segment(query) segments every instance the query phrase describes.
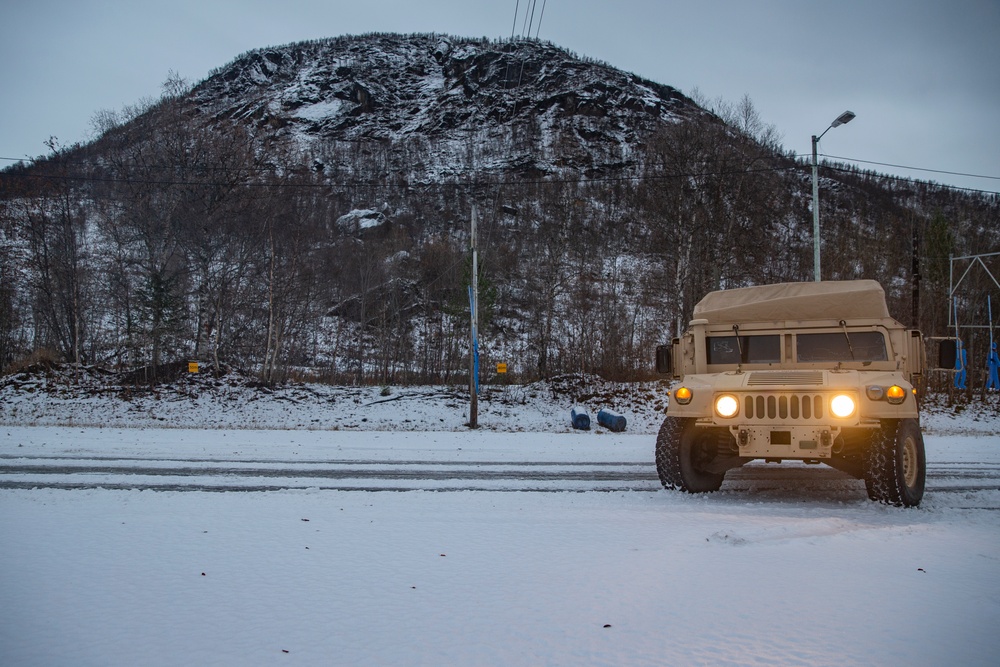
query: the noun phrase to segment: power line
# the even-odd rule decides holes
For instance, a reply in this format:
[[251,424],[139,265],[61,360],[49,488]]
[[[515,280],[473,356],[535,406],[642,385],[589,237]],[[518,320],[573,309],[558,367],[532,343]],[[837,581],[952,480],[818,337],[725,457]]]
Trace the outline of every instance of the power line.
[[[943,184],[895,175],[889,174],[876,174],[880,177],[916,185],[923,184],[950,190],[962,191],[979,194],[1000,196],[1000,191],[994,191],[974,188]],[[823,168],[849,174],[854,172],[850,168],[831,165],[823,165]]]
[[1000,176],[991,176],[967,173],[933,169],[909,166],[851,158],[820,154],[823,157],[833,159],[880,166],[948,175],[996,180],[1000,180]]
[[540,31],[540,29],[547,1],[548,0],[543,0],[543,4],[538,23],[536,29],[536,39],[537,41]]
[[[99,183],[168,186],[239,187],[258,188],[322,188],[331,189],[369,188],[400,189],[554,185],[574,183],[584,185],[601,183],[659,181],[682,178],[699,178],[798,170],[804,167],[797,162],[783,165],[660,174],[626,175],[585,178],[574,177],[522,180],[475,178],[466,181],[426,183],[395,180],[391,182],[347,181],[337,183],[323,182],[251,182],[235,183],[231,181],[179,179],[133,178],[126,176],[97,176],[81,174],[44,174],[25,172],[0,172],[0,178],[29,178]],[[292,169],[279,165],[272,167],[236,167],[193,165],[182,168],[202,172],[227,173],[274,172],[277,167],[288,174]],[[925,183],[942,188],[988,195],[1000,195],[997,191],[933,183],[891,174],[879,174],[879,176],[913,184]],[[1000,180],[995,177],[902,166],[843,157],[822,155],[831,159],[954,175]],[[181,167],[166,165],[136,165],[142,169],[163,170],[181,169]],[[801,155],[777,155],[761,159],[790,161],[805,157]],[[826,164],[824,168],[845,173],[852,173],[849,168]],[[57,160],[60,165],[72,164],[88,166],[87,162]],[[308,169],[305,164],[294,168]],[[0,161],[14,158],[0,157]]]
[[[1000,176],[994,176],[919,167],[874,161],[848,157],[830,155],[820,153],[819,157],[849,162],[947,175],[995,180],[1000,180]],[[231,167],[194,164],[184,165],[171,165],[145,164],[140,166],[144,169],[171,170],[180,169],[196,171],[231,173],[248,172],[274,172],[274,166],[237,166]],[[93,163],[81,160],[67,160],[58,156],[50,158],[17,158],[0,156],[0,160],[14,162],[24,162],[40,164],[50,162],[54,164],[92,166]],[[785,157],[793,159],[807,159],[810,154],[793,154],[788,156],[776,156],[770,159],[781,159]],[[888,177],[895,177],[890,175],[884,175]]]
[[[887,167],[965,177],[980,178],[1000,181],[999,177],[932,169],[878,162],[846,157],[818,154],[822,157],[847,162],[863,164],[869,164]],[[916,185],[925,184],[946,189],[988,195],[1000,195],[1000,192],[985,189],[959,186],[928,181],[892,174],[876,174],[880,177]],[[846,173],[852,173],[851,169],[826,163],[819,166],[823,168]],[[806,159],[811,158],[811,154],[794,154],[788,157],[795,159]]]
[[[275,171],[275,166],[227,166],[196,164],[174,165],[148,164],[134,163],[130,166],[151,170],[177,170],[230,173],[251,172],[260,172],[269,173]],[[0,160],[33,163],[37,165],[51,165],[55,166],[76,165],[88,167],[93,167],[95,163],[84,160],[70,160],[60,156],[31,159],[20,159],[0,156]],[[307,169],[306,165],[302,165],[298,168]],[[112,165],[116,169],[119,165]]]
[[[841,156],[830,155],[820,153],[820,157],[848,162],[946,175],[993,180],[1000,180],[1000,176],[994,176],[928,168],[888,163]],[[182,169],[197,171],[230,173],[235,172],[273,172],[275,167],[259,166],[245,166],[235,167],[200,165],[154,165],[140,165],[145,169],[169,170]],[[12,162],[44,163],[49,162],[62,165],[75,165],[92,166],[89,162],[78,160],[68,160],[58,157],[40,159],[36,158],[17,158],[0,156],[0,160]],[[788,157],[795,159],[809,158],[809,154],[794,154]],[[955,186],[944,186],[964,190],[970,190],[976,192],[991,192],[972,188],[963,188]],[[883,176],[905,180],[912,180],[905,177],[889,175]],[[773,159],[782,159],[778,157]]]
[[[493,232],[497,224],[500,194],[504,186],[503,182],[496,185],[493,201],[493,215],[488,218],[489,224],[486,228],[484,248],[484,266],[491,248],[491,241]],[[511,59],[508,59],[504,77],[504,93],[509,90],[509,80]],[[511,40],[513,43],[519,7],[519,0],[516,0],[511,36]],[[512,121],[516,115],[517,109],[517,101],[515,97],[511,109],[510,117]],[[545,1],[543,0],[543,6],[536,32],[536,41],[540,30],[541,22],[544,15]],[[518,82],[519,88],[523,74],[525,59],[522,59]],[[527,35],[530,39],[530,27]],[[527,0],[532,3],[538,0]],[[526,18],[527,16],[527,4],[526,6]]]
[[[75,174],[8,173],[0,177],[44,179],[99,183],[170,186],[236,187],[261,188],[323,188],[327,189],[374,188],[390,189],[451,188],[509,186],[531,186],[636,182],[731,176],[749,174],[801,170],[803,166],[797,163],[780,166],[768,166],[701,171],[694,172],[688,171],[671,173],[593,177],[573,177],[521,180],[477,178],[464,181],[428,183],[393,180],[393,182],[347,181],[334,183],[326,182],[252,182],[235,183],[231,181],[172,180],[122,177],[103,177]],[[930,184],[938,187],[999,196],[1000,192],[940,184]],[[886,178],[913,183],[923,183],[919,180],[893,175],[880,175]],[[825,165],[824,168],[851,174],[849,168]],[[252,171],[245,168],[236,168],[231,171]],[[787,159],[780,156],[768,159]]]
[[[536,4],[536,0],[529,0],[526,6],[525,20],[522,29],[522,35],[530,38],[531,29],[533,24],[534,8]],[[531,19],[529,23],[529,14]]]

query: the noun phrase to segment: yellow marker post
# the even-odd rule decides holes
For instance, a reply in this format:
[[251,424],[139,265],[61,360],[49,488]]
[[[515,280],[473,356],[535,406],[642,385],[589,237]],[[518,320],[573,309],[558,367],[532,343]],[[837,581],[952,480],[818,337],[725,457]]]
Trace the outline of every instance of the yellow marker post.
[[497,363],[496,370],[497,374],[503,374],[507,373],[507,365],[508,364],[500,362],[502,363]]
[[188,372],[191,373],[198,373],[199,371],[199,363],[197,362],[189,362],[188,365]]

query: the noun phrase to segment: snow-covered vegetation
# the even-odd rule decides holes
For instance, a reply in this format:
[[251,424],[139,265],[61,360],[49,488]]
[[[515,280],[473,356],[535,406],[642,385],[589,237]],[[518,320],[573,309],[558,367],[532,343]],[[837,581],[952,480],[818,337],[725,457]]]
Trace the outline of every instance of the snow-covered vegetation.
[[[737,104],[696,102],[678,91],[534,40],[492,41],[429,35],[366,35],[263,48],[241,56],[193,87],[172,76],[161,100],[98,115],[99,138],[86,146],[52,147],[49,158],[0,173],[0,366],[6,368],[43,349],[59,360],[132,370],[196,360],[209,365],[241,367],[269,384],[305,371],[341,384],[451,384],[466,366],[463,338],[468,324],[470,219],[474,205],[479,213],[480,340],[484,369],[503,361],[519,382],[579,371],[617,380],[648,379],[654,349],[685,325],[694,303],[710,289],[810,278],[812,265],[809,171],[804,161],[787,154],[747,97]],[[893,315],[935,336],[947,333],[948,256],[997,247],[997,200],[833,167],[821,170],[825,277],[876,278],[885,286]],[[972,275],[963,287],[963,321],[983,321],[980,277]]]

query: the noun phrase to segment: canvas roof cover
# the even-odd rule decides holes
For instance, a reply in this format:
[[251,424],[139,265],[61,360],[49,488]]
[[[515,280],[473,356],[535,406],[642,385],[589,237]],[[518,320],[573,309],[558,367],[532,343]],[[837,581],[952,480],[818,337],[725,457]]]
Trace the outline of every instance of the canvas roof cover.
[[710,324],[832,319],[881,319],[890,318],[881,285],[875,280],[855,280],[790,283],[784,283],[712,292],[706,295],[694,308],[693,319],[707,319]]

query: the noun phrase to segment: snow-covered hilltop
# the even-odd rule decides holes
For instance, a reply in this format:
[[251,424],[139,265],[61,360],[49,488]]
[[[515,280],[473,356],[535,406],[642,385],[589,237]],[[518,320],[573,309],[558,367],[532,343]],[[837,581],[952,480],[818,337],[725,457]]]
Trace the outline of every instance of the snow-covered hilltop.
[[[249,121],[278,139],[292,140],[319,153],[327,142],[360,142],[364,145],[414,143],[408,150],[443,141],[437,154],[432,150],[425,168],[512,168],[525,173],[546,174],[570,167],[593,173],[620,168],[634,161],[633,146],[662,123],[706,115],[704,111],[676,90],[575,55],[547,43],[526,40],[501,42],[434,35],[370,35],[361,37],[345,37],[260,49],[246,54],[216,72],[194,90],[192,96],[202,111],[215,117]],[[393,155],[400,170],[407,155]]]

